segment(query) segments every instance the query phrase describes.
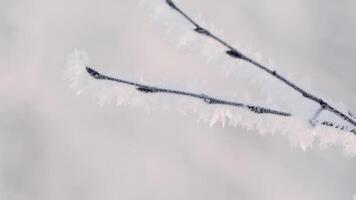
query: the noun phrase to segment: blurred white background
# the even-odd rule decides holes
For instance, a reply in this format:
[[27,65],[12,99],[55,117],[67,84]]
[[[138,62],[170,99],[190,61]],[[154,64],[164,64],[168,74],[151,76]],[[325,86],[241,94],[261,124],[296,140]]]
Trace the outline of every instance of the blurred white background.
[[[251,200],[268,199],[351,199],[356,192],[356,158],[345,158],[340,147],[323,150],[317,147],[303,151],[290,145],[286,138],[279,136],[261,136],[254,132],[235,128],[216,126],[209,128],[207,124],[197,123],[195,116],[184,116],[177,112],[154,112],[150,114],[140,108],[118,107],[111,105],[99,106],[89,97],[76,95],[62,79],[68,54],[75,48],[87,50],[93,64],[112,72],[133,75],[143,71],[153,78],[162,77],[179,82],[185,75],[185,67],[204,66],[204,61],[172,46],[163,35],[152,26],[145,11],[136,1],[122,0],[50,0],[0,0],[0,199],[8,200],[117,199],[247,199]],[[189,13],[201,13],[207,21],[211,21],[224,30],[224,37],[231,42],[237,40],[256,49],[260,49],[286,71],[310,81],[317,91],[335,100],[343,102],[356,112],[355,54],[356,50],[356,2],[352,0],[332,1],[284,0],[198,0],[194,1],[180,0]]]

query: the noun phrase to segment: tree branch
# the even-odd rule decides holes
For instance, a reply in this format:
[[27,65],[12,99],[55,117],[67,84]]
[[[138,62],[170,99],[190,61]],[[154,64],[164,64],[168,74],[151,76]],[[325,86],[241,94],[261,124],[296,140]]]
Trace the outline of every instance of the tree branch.
[[288,117],[292,114],[284,112],[249,104],[239,103],[211,97],[205,94],[200,94],[183,91],[179,90],[169,89],[151,86],[134,82],[129,81],[121,79],[115,78],[101,74],[90,67],[86,67],[87,72],[94,78],[98,80],[107,80],[133,86],[140,92],[147,93],[160,93],[171,94],[190,97],[203,100],[206,104],[215,104],[226,105],[243,108],[247,109],[257,114],[271,114],[281,116]]
[[[232,106],[246,109],[257,114],[270,114],[285,117],[291,117],[293,114],[276,110],[255,105],[229,101],[227,100],[215,98],[202,93],[201,94],[188,92],[184,91],[164,88],[156,87],[144,84],[134,82],[116,78],[104,75],[89,67],[86,67],[86,71],[94,78],[98,80],[106,80],[124,84],[132,86],[136,88],[140,92],[148,94],[151,93],[157,93],[170,94],[182,96],[185,96],[202,100],[208,104],[215,104]],[[342,130],[348,130],[356,135],[356,129],[350,129],[346,126],[335,125],[334,123],[329,122],[325,121],[320,124],[322,125]],[[323,109],[318,109],[315,119]],[[315,120],[315,124],[319,121]]]
[[195,21],[179,8],[177,6],[172,0],[166,0],[166,2],[171,8],[175,10],[183,16],[188,21],[195,26],[194,31],[198,33],[206,36],[218,42],[224,46],[228,49],[226,52],[228,55],[234,58],[243,60],[259,68],[268,73],[274,77],[278,79],[293,89],[298,92],[304,97],[320,105],[324,109],[330,111],[355,127],[356,127],[356,122],[354,117],[350,117],[333,107],[324,100],[314,95],[299,87],[281,75],[277,72],[261,64],[249,57],[242,53],[226,42],[198,24]]

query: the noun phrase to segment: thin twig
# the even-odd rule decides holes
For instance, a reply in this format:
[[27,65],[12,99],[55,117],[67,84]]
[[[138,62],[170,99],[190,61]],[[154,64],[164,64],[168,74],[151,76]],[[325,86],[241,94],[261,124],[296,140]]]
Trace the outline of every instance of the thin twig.
[[139,91],[145,93],[161,93],[178,95],[191,97],[203,100],[206,104],[216,104],[233,106],[247,109],[254,113],[261,114],[270,114],[288,117],[292,115],[289,113],[279,111],[254,105],[235,102],[225,100],[212,97],[205,94],[200,94],[177,90],[163,88],[151,86],[134,82],[121,79],[115,78],[101,74],[90,67],[86,67],[87,72],[94,78],[100,80],[107,80],[133,86]]
[[330,105],[324,100],[310,93],[299,87],[281,75],[277,72],[261,64],[249,57],[242,53],[226,42],[206,29],[201,26],[197,23],[177,6],[172,0],[165,0],[168,5],[179,13],[192,24],[195,26],[194,31],[205,36],[209,37],[218,42],[224,46],[228,49],[226,53],[233,58],[240,59],[252,64],[273,76],[281,81],[298,92],[304,97],[313,101],[319,104],[322,108],[331,112],[337,115],[354,126],[356,128],[356,121],[335,108]]

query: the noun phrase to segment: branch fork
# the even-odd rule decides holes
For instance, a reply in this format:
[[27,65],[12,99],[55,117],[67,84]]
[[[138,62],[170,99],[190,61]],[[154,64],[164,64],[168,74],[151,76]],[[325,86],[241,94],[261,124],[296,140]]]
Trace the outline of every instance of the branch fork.
[[[226,42],[198,24],[190,17],[184,12],[171,0],[166,0],[167,4],[173,9],[179,13],[195,27],[194,31],[205,36],[209,37],[227,48],[226,54],[233,58],[243,60],[255,66],[268,73],[299,93],[304,97],[319,104],[321,107],[316,113],[314,117],[310,121],[311,124],[314,124],[317,119],[319,115],[323,110],[327,110],[333,113],[341,118],[346,122],[350,123],[355,128],[350,131],[354,133],[356,132],[356,119],[352,113],[345,114],[332,106],[322,99],[314,95],[299,87],[284,77],[274,70],[272,70],[268,67],[259,63],[251,58],[245,55]],[[335,125],[329,122],[322,123],[320,124],[327,126],[333,125],[332,127],[339,128],[337,129],[345,130],[348,126]]]

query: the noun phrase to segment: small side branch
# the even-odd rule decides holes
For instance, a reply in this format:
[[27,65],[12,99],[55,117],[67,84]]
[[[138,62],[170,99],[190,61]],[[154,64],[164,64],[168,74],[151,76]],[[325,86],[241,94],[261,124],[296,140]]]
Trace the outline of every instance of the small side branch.
[[315,127],[318,123],[317,117],[318,119],[318,117],[324,109],[323,107],[320,107],[316,112],[311,120],[309,121],[311,125]]
[[322,121],[321,123],[318,119],[319,116],[323,110],[326,110],[322,107],[320,107],[316,112],[311,120],[309,121],[311,125],[315,127],[316,126],[320,124],[321,125],[334,128],[337,129],[345,131],[349,131],[354,134],[356,135],[356,129],[350,129],[350,127],[343,125],[338,125],[338,124],[327,121]]
[[208,30],[201,26],[197,23],[177,6],[172,0],[166,0],[166,2],[171,8],[175,10],[179,13],[195,27],[194,31],[200,34],[207,36],[216,41],[227,48],[226,54],[233,58],[243,60],[255,66],[268,73],[279,80],[287,85],[299,93],[304,97],[319,104],[322,108],[331,112],[338,116],[349,123],[356,127],[356,119],[350,116],[345,114],[333,107],[327,103],[322,99],[312,94],[301,88],[284,77],[274,70],[272,70],[268,67],[259,63],[246,55],[239,51],[231,45],[226,42],[222,39],[212,33]]
[[194,93],[178,90],[164,88],[156,87],[138,83],[120,79],[108,76],[101,74],[90,67],[86,67],[87,72],[94,78],[98,80],[107,80],[133,86],[140,92],[148,94],[149,93],[158,93],[171,94],[183,96],[187,96],[189,97],[203,100],[206,104],[215,104],[226,105],[243,108],[248,109],[248,110],[257,114],[271,114],[285,117],[289,117],[292,115],[289,113],[280,111],[251,104],[246,104],[237,102],[229,101],[222,99],[211,97],[205,94],[200,94]]

